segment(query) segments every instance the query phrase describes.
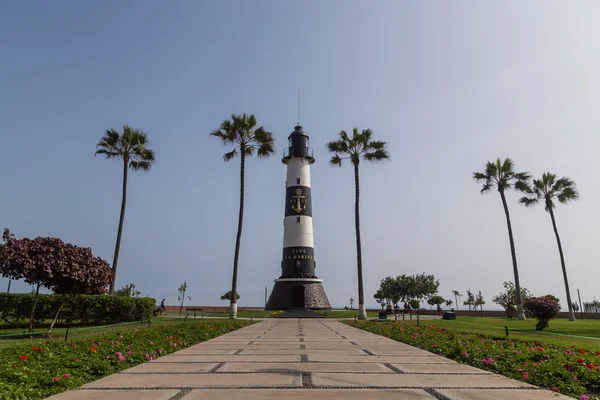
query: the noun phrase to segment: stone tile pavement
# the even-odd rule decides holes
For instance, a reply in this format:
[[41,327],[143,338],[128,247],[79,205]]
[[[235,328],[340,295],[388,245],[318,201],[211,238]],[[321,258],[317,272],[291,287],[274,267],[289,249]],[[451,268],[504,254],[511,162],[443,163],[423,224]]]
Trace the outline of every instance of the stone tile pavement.
[[504,399],[531,400],[567,399],[567,397],[524,383],[461,364],[434,354],[330,320],[283,320],[270,319],[129,369],[88,384],[79,389],[52,396],[51,400],[143,400],[214,400],[286,399],[295,400],[315,398],[329,399],[484,400]]

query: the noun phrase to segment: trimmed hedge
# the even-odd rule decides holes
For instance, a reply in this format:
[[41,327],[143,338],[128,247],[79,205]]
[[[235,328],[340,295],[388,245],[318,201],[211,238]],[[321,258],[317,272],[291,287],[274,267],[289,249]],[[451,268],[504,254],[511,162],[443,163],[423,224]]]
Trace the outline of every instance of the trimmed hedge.
[[[66,302],[59,316],[59,320],[77,321],[85,325],[96,325],[145,320],[150,318],[155,307],[156,300],[152,298],[135,298],[119,296],[97,295],[77,295]],[[34,299],[34,294],[14,294],[0,293],[0,321],[11,327],[17,326],[22,323],[28,321]],[[39,294],[34,317],[37,323],[53,319],[66,296],[50,294]]]

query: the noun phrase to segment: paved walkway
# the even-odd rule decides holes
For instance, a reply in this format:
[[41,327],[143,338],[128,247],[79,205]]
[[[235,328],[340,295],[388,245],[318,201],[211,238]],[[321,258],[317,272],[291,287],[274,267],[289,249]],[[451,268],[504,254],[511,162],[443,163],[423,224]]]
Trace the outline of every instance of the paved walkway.
[[270,319],[121,372],[88,384],[77,390],[51,397],[52,400],[101,400],[169,400],[288,399],[295,400],[316,398],[327,399],[485,400],[506,399],[531,400],[568,399],[563,396],[514,380],[461,364],[428,352],[329,320],[284,320]]

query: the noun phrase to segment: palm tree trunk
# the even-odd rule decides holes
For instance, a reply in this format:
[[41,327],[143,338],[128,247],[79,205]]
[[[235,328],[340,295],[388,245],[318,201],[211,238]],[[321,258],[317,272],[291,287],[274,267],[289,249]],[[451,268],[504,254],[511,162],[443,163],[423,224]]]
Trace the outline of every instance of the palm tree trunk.
[[359,166],[357,162],[353,163],[354,167],[355,183],[355,225],[356,235],[357,257],[358,287],[359,306],[358,313],[358,319],[365,320],[367,317],[364,299],[363,278],[362,263],[361,236],[360,238],[360,225],[359,202],[360,198],[359,175]]
[[459,308],[458,305],[457,295],[455,293],[455,298],[456,310],[458,311]]
[[500,193],[506,217],[509,237],[514,274],[515,285],[516,293],[516,305],[518,317],[519,320],[525,320],[526,318],[523,309],[523,305],[521,295],[521,290],[519,277],[517,263],[516,254],[509,212],[505,196],[504,191],[499,191]]
[[120,247],[126,204],[127,184],[128,168],[129,160],[126,156],[124,159],[123,181],[122,194],[122,201],[118,231],[114,255],[112,267],[112,280],[110,284],[109,291],[109,295],[114,295],[117,267]]
[[243,220],[244,202],[244,186],[245,164],[245,156],[244,151],[246,150],[242,148],[240,151],[240,158],[241,162],[240,167],[240,198],[239,215],[235,249],[232,283],[232,288],[230,304],[230,319],[236,319],[237,315],[237,281],[238,271],[239,253],[241,240]]
[[549,207],[549,212],[551,217],[553,228],[556,238],[561,262],[564,281],[566,291],[568,308],[568,317],[569,321],[574,321],[576,320],[571,299],[568,280],[564,258],[560,237],[557,228],[553,211],[551,207]]
[[29,332],[33,331],[35,315],[35,311],[38,299],[40,284],[38,283],[36,287],[36,289],[33,303],[30,317],[29,326]]
[[7,291],[7,293],[10,293],[10,289],[12,280],[9,279]]

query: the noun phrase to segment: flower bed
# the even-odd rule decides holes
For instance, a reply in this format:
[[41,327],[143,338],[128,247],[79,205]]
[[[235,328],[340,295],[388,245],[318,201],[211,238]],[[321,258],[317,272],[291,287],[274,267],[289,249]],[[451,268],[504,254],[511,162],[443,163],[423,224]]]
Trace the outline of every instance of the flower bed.
[[539,342],[526,342],[509,339],[494,339],[485,335],[459,333],[438,328],[433,325],[425,326],[404,325],[397,323],[384,323],[369,321],[360,321],[356,323],[350,321],[349,325],[436,353],[463,363],[558,392],[583,400],[599,399],[600,387],[600,352],[591,351],[573,346],[555,346]]
[[11,399],[30,400],[41,399],[56,393],[78,387],[84,384],[190,346],[246,326],[249,322],[239,321],[212,321],[197,324],[193,323],[154,327],[119,333],[101,335],[97,338],[69,342],[45,341],[41,340],[34,346],[17,346],[0,350],[0,400]]

